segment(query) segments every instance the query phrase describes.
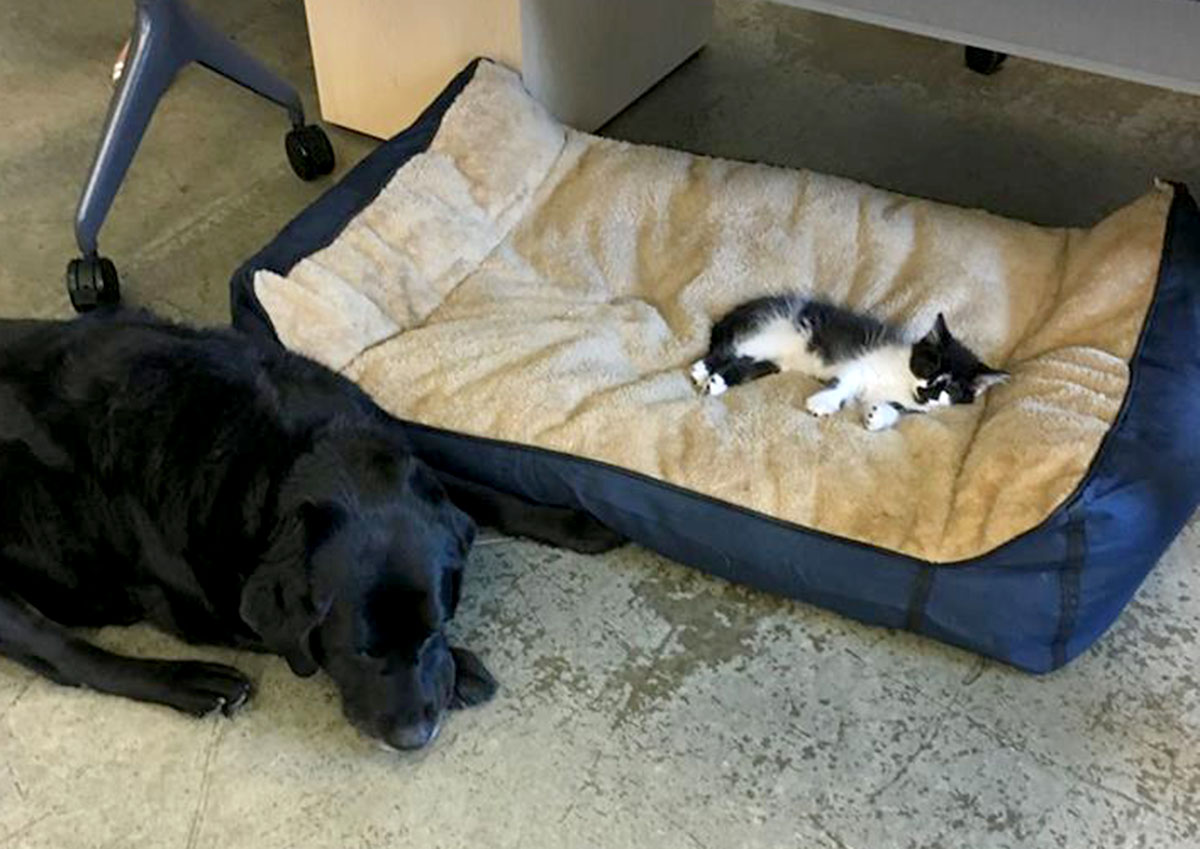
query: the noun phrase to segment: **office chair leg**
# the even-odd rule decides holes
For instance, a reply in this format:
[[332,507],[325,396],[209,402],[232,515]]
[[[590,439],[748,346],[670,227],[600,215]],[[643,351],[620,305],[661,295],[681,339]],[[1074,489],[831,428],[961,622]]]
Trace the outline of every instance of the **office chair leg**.
[[293,170],[306,181],[333,171],[335,157],[328,139],[319,127],[306,124],[299,94],[225,36],[195,15],[183,0],[138,0],[134,31],[125,66],[111,103],[102,134],[75,217],[75,237],[82,256],[68,263],[67,288],[73,306],[80,312],[119,302],[119,280],[114,263],[98,254],[97,236],[158,103],[179,70],[194,61],[286,108],[293,127],[284,144]]
[[305,117],[302,103],[297,92],[224,34],[193,14],[184,5],[181,9],[187,17],[194,58],[197,63],[287,109],[293,127],[305,125]]
[[114,264],[98,254],[97,236],[159,100],[180,68],[190,60],[187,54],[176,50],[173,26],[155,12],[155,4],[139,4],[134,34],[124,72],[112,99],[102,135],[76,212],[75,237],[82,257],[71,261],[67,270],[67,289],[73,307],[80,312],[119,302],[119,280]]
[[327,136],[318,125],[306,125],[302,102],[294,89],[284,83],[256,59],[201,19],[191,16],[190,25],[198,63],[242,86],[286,108],[293,128],[285,138],[285,152],[293,170],[302,180],[309,181],[331,173],[335,164],[334,152]]

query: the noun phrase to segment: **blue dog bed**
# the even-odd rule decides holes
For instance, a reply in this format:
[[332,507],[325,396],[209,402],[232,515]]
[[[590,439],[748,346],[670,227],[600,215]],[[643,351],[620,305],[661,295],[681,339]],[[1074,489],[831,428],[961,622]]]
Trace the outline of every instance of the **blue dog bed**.
[[[354,377],[405,423],[411,442],[428,463],[541,503],[582,508],[647,548],[732,581],[817,604],[869,623],[915,631],[1036,672],[1053,670],[1081,653],[1108,628],[1183,525],[1200,498],[1200,213],[1184,186],[1159,187],[1163,222],[1154,230],[1154,271],[1147,278],[1144,301],[1125,317],[1132,328],[1127,357],[1104,356],[1096,362],[1116,363],[1121,386],[1082,431],[1095,441],[1065,485],[1061,474],[1045,474],[1062,491],[1031,514],[1020,496],[984,479],[993,460],[970,436],[1003,445],[1004,415],[1023,415],[1053,395],[1038,396],[1039,362],[1058,362],[1067,371],[1089,374],[1092,339],[1115,320],[1064,334],[1074,340],[1061,348],[1019,359],[1049,316],[1076,313],[1098,297],[1081,290],[1079,305],[1030,317],[1018,344],[976,333],[1016,360],[1014,383],[1034,396],[998,400],[986,416],[969,410],[902,427],[899,442],[860,441],[855,422],[799,431],[796,443],[903,453],[905,445],[964,445],[962,457],[984,488],[992,488],[977,527],[962,546],[939,547],[936,537],[891,544],[857,531],[863,507],[852,497],[847,505],[828,500],[829,482],[809,524],[763,507],[762,496],[749,481],[723,491],[725,477],[691,485],[658,454],[649,467],[609,459],[622,427],[638,429],[627,412],[590,426],[595,438],[539,426],[526,437],[520,428],[544,413],[482,381],[404,369],[444,342],[452,327],[474,328],[451,359],[490,360],[540,331],[554,348],[536,366],[592,362],[588,376],[555,385],[558,373],[531,371],[522,385],[567,395],[592,373],[622,370],[582,336],[558,339],[550,331],[522,329],[529,314],[562,329],[582,313],[616,315],[608,343],[621,347],[621,327],[652,328],[672,361],[611,378],[611,408],[674,410],[681,427],[752,428],[764,411],[795,408],[797,384],[771,378],[760,395],[729,393],[721,399],[687,399],[683,367],[705,346],[704,322],[748,293],[734,289],[703,289],[705,263],[719,263],[721,248],[699,255],[678,303],[596,270],[599,254],[631,275],[651,261],[657,236],[642,210],[701,215],[673,236],[666,262],[654,266],[663,281],[678,273],[700,243],[686,242],[722,209],[721,192],[737,197],[796,196],[836,222],[838,198],[853,197],[860,220],[850,224],[860,249],[875,233],[924,232],[935,255],[941,246],[978,237],[980,246],[1031,245],[1006,264],[1018,270],[1039,250],[1066,267],[1054,298],[1067,299],[1072,267],[1089,261],[1102,284],[1122,241],[1111,223],[1089,249],[1083,235],[1038,228],[898,197],[820,176],[701,159],[591,138],[556,126],[490,62],[471,63],[452,82],[412,127],[377,149],[238,270],[231,282],[234,326],[271,344],[288,344]],[[867,284],[834,293],[913,318],[929,300],[965,305],[996,295],[978,285],[962,294],[941,284],[936,262],[908,247],[905,262],[847,265],[871,270]],[[648,168],[633,177],[633,196],[616,196],[612,229],[642,251],[625,266],[611,256],[623,244],[568,218],[582,186],[620,183],[622,169]],[[535,288],[532,256],[562,257],[555,274],[566,289]],[[1005,539],[994,528],[1009,527],[990,513],[1039,516]],[[574,399],[571,416],[604,415],[591,398]],[[761,256],[791,256],[792,240],[763,243]],[[912,262],[925,262],[921,293],[905,282]],[[392,276],[423,280],[398,296],[386,289]],[[984,273],[955,260],[945,280]],[[537,181],[517,169],[546,151]],[[656,178],[685,180],[681,189],[656,195]],[[1015,479],[1032,461],[1010,444]],[[951,494],[948,511],[970,513],[970,499]],[[711,207],[695,207],[695,186],[712,193]],[[1018,321],[1023,300],[1002,301],[1012,321]],[[431,399],[445,395],[449,413],[432,415]],[[508,331],[497,316],[513,303],[515,319]],[[816,264],[841,254],[818,244]],[[480,138],[447,137],[482,125]],[[572,266],[581,241],[593,254]],[[752,225],[759,232],[774,226],[769,216]],[[875,279],[896,285],[874,292]]]

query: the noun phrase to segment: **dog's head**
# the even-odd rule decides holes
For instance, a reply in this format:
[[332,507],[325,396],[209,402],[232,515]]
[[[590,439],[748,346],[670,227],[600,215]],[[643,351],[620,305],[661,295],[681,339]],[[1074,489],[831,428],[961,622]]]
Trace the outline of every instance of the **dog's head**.
[[450,648],[443,630],[459,603],[465,559],[474,536],[473,521],[450,502],[436,477],[401,444],[377,433],[349,433],[324,438],[295,464],[280,492],[277,524],[267,556],[246,582],[241,599],[241,616],[270,649],[284,656],[296,674],[309,675],[323,668],[340,688],[345,714],[357,728],[395,748],[421,748],[436,736],[445,710],[487,701],[496,685],[482,664],[468,651]]

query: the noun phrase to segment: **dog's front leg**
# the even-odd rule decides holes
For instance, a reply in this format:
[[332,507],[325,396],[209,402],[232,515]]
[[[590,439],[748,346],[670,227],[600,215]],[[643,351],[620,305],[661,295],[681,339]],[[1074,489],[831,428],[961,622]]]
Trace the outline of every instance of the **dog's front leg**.
[[83,686],[102,692],[147,702],[162,704],[194,716],[202,716],[217,710],[230,714],[244,703],[251,693],[251,684],[241,672],[228,666],[202,662],[129,658],[109,652],[75,636],[67,629],[46,617],[21,599],[0,588],[0,654],[9,658],[60,684],[71,686]]
[[489,526],[507,535],[518,536],[583,553],[601,553],[623,545],[628,540],[587,513],[572,509],[532,503],[518,496],[493,489],[483,484],[464,479],[439,469],[434,469],[453,502],[479,524]]

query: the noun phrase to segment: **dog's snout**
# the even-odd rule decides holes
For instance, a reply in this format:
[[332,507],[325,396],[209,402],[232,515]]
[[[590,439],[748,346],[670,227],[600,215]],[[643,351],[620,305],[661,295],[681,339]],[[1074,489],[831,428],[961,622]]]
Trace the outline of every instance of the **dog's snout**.
[[436,714],[432,717],[427,717],[412,725],[393,729],[387,736],[387,743],[395,748],[403,750],[412,750],[419,749],[433,742],[440,731],[440,722]]

